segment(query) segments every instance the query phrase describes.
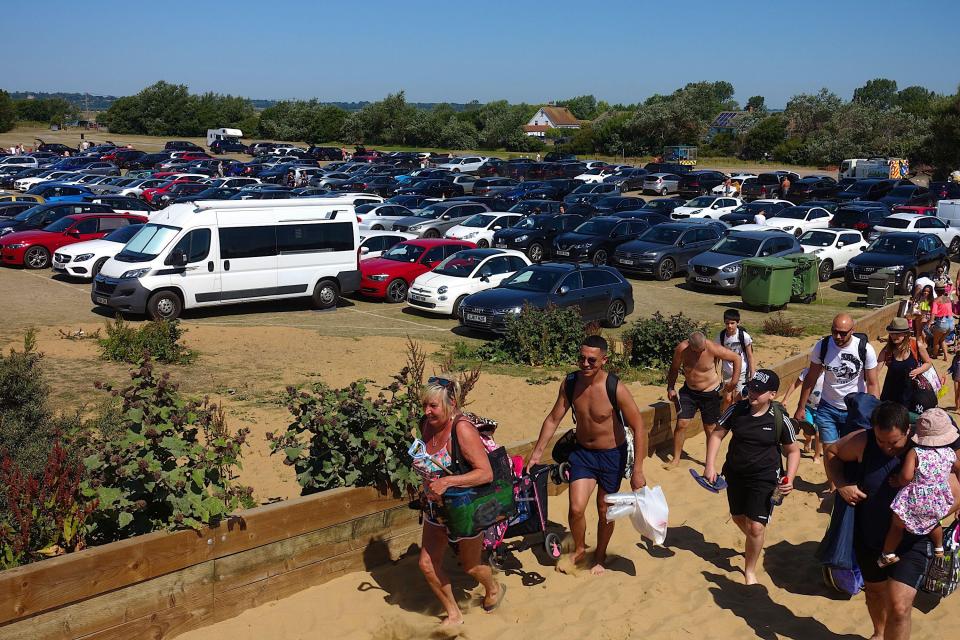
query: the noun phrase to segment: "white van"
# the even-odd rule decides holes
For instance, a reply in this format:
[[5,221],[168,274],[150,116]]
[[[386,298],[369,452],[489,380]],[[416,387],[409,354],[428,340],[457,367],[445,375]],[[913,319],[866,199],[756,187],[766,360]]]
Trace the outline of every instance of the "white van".
[[241,130],[232,128],[219,128],[217,129],[208,129],[206,133],[207,147],[216,140],[230,140],[228,139],[238,140],[244,136]]
[[154,319],[174,319],[185,309],[252,301],[263,301],[297,297],[312,297],[315,308],[334,308],[340,294],[358,290],[360,283],[358,260],[359,233],[354,206],[350,200],[329,198],[296,200],[202,201],[172,205],[152,217],[118,254],[104,264],[92,285],[92,303],[125,313],[145,314]]

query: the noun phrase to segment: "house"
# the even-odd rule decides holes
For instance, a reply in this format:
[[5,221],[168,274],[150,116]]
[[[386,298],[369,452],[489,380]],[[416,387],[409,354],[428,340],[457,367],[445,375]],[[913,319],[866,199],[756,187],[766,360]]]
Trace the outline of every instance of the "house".
[[737,135],[744,132],[753,126],[756,120],[755,115],[752,111],[724,111],[719,113],[710,125],[707,134],[707,140],[711,139],[718,134],[723,133],[731,135]]
[[523,128],[526,135],[530,136],[544,138],[548,129],[579,129],[582,123],[566,107],[544,106],[539,109]]

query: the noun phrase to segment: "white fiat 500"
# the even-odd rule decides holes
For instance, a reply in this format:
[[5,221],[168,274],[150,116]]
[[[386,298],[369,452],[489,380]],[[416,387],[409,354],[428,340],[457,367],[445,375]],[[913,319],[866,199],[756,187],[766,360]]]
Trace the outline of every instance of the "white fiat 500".
[[517,271],[531,264],[527,256],[520,251],[488,248],[463,250],[448,257],[432,270],[417,277],[408,291],[407,306],[427,312],[458,317],[462,301],[469,295],[494,287]]
[[522,214],[514,213],[487,212],[474,215],[461,223],[447,230],[444,237],[450,239],[469,240],[476,244],[479,249],[491,246],[495,231],[512,226],[522,218]]

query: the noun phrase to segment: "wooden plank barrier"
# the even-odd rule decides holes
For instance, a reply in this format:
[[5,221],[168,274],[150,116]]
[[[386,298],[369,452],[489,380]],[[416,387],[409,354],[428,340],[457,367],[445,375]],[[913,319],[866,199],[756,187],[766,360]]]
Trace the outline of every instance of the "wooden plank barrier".
[[[0,572],[0,640],[67,640],[76,638],[104,640],[143,638],[164,639],[238,615],[242,611],[292,594],[350,572],[368,569],[393,561],[416,548],[420,538],[419,514],[402,501],[378,494],[373,488],[342,488],[243,511],[218,526],[202,530],[153,533]],[[642,410],[650,435],[648,456],[671,442],[675,411],[671,403],[659,402]],[[876,338],[897,312],[894,304],[860,318],[855,329]],[[808,353],[801,353],[774,366],[784,385],[792,384],[808,360]],[[526,441],[509,447],[512,454],[526,456],[535,443]],[[701,432],[702,424],[696,419],[689,427],[687,438]],[[553,496],[566,488],[550,485]]]

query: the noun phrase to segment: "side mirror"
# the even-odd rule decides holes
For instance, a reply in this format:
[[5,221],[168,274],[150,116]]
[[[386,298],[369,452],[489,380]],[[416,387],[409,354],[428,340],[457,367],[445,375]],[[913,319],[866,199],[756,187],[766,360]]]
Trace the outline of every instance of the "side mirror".
[[441,216],[441,220],[448,221],[451,219],[449,215],[445,214]]
[[569,286],[565,285],[564,285],[559,288],[557,293],[561,296],[565,296],[570,290]]
[[493,228],[494,231],[501,230],[503,227],[499,225],[495,226]]
[[365,255],[369,253],[370,251],[369,247],[367,246],[362,246],[360,249],[360,253],[361,255]]
[[66,231],[66,235],[68,235],[75,238],[79,238],[80,234],[79,230],[75,229],[71,229]]
[[181,250],[173,251],[168,259],[169,264],[173,266],[180,267],[186,266],[188,262],[187,256],[185,252]]
[[485,274],[480,276],[480,281],[482,282],[489,283],[490,281],[489,276]]

